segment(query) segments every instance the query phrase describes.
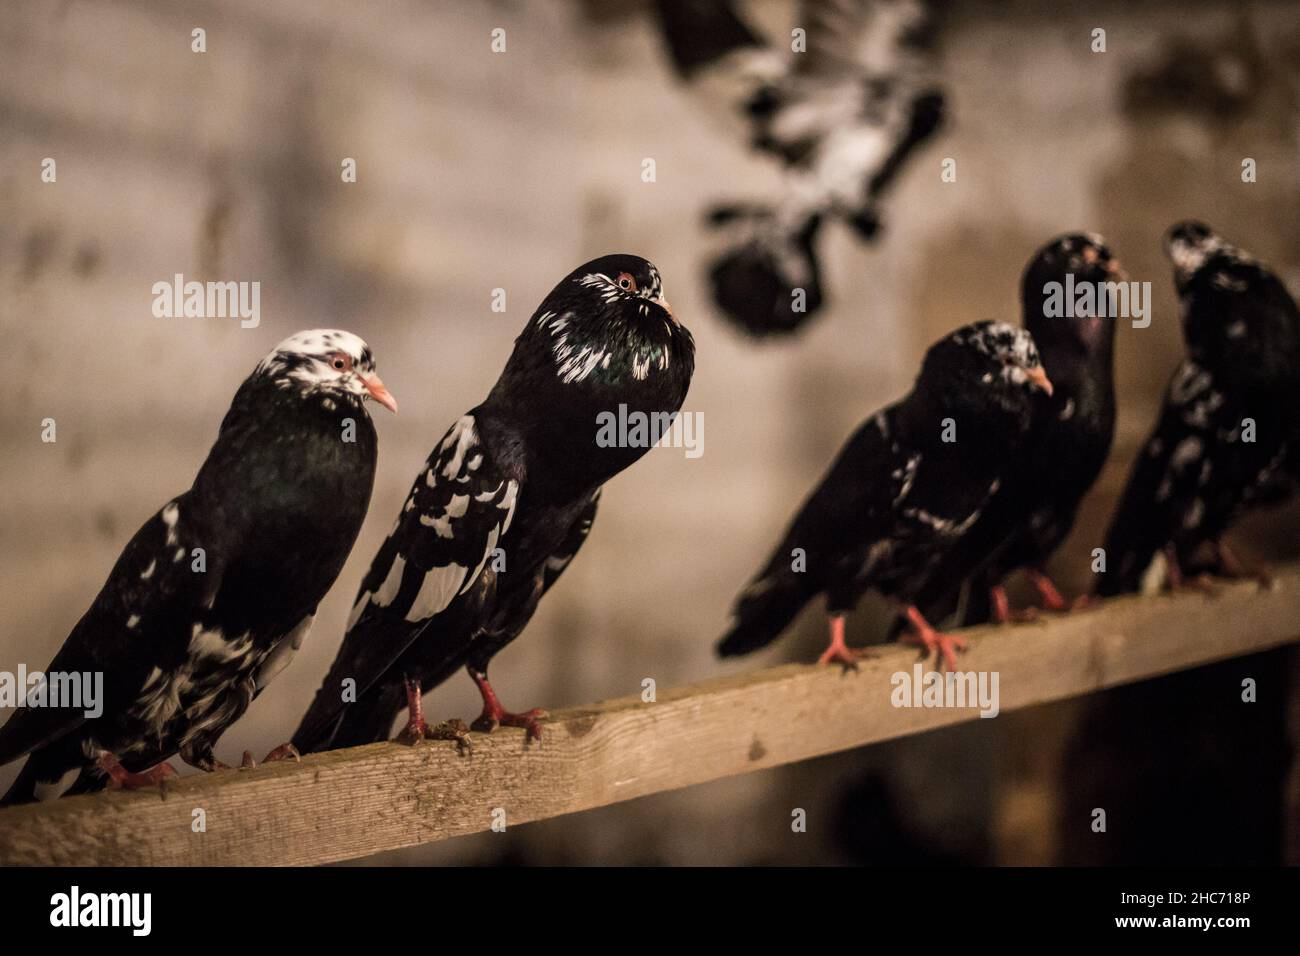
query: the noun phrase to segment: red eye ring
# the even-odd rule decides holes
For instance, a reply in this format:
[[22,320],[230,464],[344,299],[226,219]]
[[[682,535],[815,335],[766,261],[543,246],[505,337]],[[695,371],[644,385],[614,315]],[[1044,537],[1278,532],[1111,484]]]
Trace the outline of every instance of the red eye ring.
[[337,371],[344,372],[351,370],[353,364],[352,357],[346,353],[342,352],[333,352],[328,356],[327,360],[330,366]]
[[618,275],[617,283],[619,287],[627,291],[637,292],[637,285],[635,279],[630,273],[623,272]]

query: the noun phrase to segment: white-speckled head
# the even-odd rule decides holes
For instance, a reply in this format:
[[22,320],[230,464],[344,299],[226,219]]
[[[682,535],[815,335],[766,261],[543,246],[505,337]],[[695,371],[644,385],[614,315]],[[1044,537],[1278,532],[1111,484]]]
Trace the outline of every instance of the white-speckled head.
[[336,393],[361,399],[372,398],[395,412],[397,408],[396,402],[376,373],[372,352],[364,340],[350,332],[332,329],[316,329],[296,333],[283,340],[259,363],[256,373],[270,378],[280,387],[297,388],[306,393]]
[[1175,224],[1166,234],[1164,240],[1164,250],[1173,264],[1180,283],[1196,273],[1212,254],[1228,247],[1224,240],[1203,223],[1190,220]]
[[1037,348],[1030,333],[1022,328],[998,321],[987,321],[966,326],[954,333],[953,340],[960,344],[971,347],[993,359],[1003,380],[1018,386],[1026,385],[1051,394],[1052,387],[1043,368]]

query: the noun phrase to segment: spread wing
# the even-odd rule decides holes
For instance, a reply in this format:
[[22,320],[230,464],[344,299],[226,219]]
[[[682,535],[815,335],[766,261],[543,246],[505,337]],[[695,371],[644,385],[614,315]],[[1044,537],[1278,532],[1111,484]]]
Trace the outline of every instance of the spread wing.
[[[132,702],[152,670],[168,655],[167,641],[187,642],[194,623],[219,589],[222,577],[219,556],[209,551],[205,572],[192,571],[190,552],[204,540],[196,529],[188,491],[164,507],[143,525],[126,546],[92,605],[78,622],[45,672],[104,674],[103,706],[106,714],[117,712]],[[0,730],[0,765],[12,761],[79,728],[86,720],[84,707],[20,707]]]
[[[296,746],[317,749],[323,736],[328,736],[344,710],[343,681],[355,681],[356,701],[380,679],[425,629],[482,580],[483,569],[511,525],[520,488],[517,480],[500,472],[479,437],[473,416],[467,415],[457,421],[430,456],[422,473],[417,477],[396,524],[378,552],[361,585],[338,656],[294,738]],[[446,636],[469,641],[473,634]]]

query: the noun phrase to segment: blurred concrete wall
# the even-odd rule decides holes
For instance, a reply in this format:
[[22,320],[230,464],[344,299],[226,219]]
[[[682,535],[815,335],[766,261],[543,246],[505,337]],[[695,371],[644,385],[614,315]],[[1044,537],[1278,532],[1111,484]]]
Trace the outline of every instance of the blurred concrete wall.
[[[1202,216],[1295,280],[1300,264],[1297,169],[1297,26],[1294,4],[1098,4],[1081,13],[1035,4],[954,4],[945,12],[942,52],[953,122],[905,171],[888,207],[883,241],[869,248],[834,229],[825,256],[832,307],[798,341],[753,346],[712,314],[700,273],[707,241],[698,221],[706,201],[773,190],[777,175],[670,78],[648,12],[620,4],[591,19],[587,7],[555,0],[456,2],[17,0],[0,16],[0,439],[1,667],[44,666],[95,593],[127,538],[162,502],[188,485],[240,380],[280,337],[307,326],[344,326],[368,339],[403,413],[378,414],[380,469],[369,522],[303,653],[223,741],[224,758],[277,744],[290,733],[335,652],[352,592],[428,450],[454,418],[485,396],[523,322],[553,283],[581,260],[610,251],[636,251],[658,264],[676,311],[697,336],[699,363],[687,408],[705,413],[704,457],[661,448],[609,486],[592,540],[521,639],[498,658],[493,675],[508,704],[564,706],[636,692],[647,675],[666,687],[721,672],[710,651],[731,599],[852,426],[908,386],[926,343],[959,322],[1017,315],[1018,273],[1037,244],[1066,229],[1102,230],[1134,276],[1155,286],[1153,327],[1120,332],[1121,445],[1061,567],[1068,585],[1087,585],[1079,549],[1093,541],[1180,348],[1176,304],[1157,238],[1176,217]],[[1011,861],[1050,861],[1053,850],[1042,824],[1051,789],[1035,766],[1071,721],[1068,704],[853,755],[394,856],[398,859],[707,862],[828,860],[823,811],[806,839],[789,835],[790,807],[827,807],[852,768],[882,763],[939,842],[964,853],[963,820],[993,820],[980,853]],[[1177,33],[1211,46],[1248,41],[1263,63],[1251,105],[1232,119],[1126,114],[1121,90]],[[261,281],[262,326],[243,330],[231,319],[154,319],[150,286],[179,272],[190,278]],[[1298,552],[1294,508],[1284,521],[1253,522],[1245,534],[1276,560]],[[429,698],[433,716],[474,715],[478,695],[458,677]],[[798,634],[763,660],[806,656],[822,637],[819,619],[809,614]],[[789,29],[792,5],[776,1],[747,8],[776,35]],[[925,799],[947,774],[968,782],[956,799]],[[1089,52],[1089,30],[1108,27],[1108,53]],[[1259,183],[1240,183],[1241,157],[1258,159]],[[940,183],[939,160],[957,158],[958,182]],[[656,158],[657,183],[640,182],[641,158]],[[489,51],[492,28],[507,29],[507,53]],[[357,159],[358,182],[340,182],[342,158]],[[57,419],[58,443],[39,441],[44,417]],[[57,183],[41,183],[42,158],[57,160]],[[508,312],[489,310],[495,287],[507,289]],[[193,28],[206,29],[207,53],[190,52]],[[865,614],[853,631],[865,640],[877,621]]]

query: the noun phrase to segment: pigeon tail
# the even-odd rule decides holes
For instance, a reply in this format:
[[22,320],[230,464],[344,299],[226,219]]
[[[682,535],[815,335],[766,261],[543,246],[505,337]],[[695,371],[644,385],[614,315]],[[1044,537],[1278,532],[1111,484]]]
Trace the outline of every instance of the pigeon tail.
[[749,653],[771,644],[788,626],[816,592],[816,586],[809,581],[806,573],[797,573],[787,567],[769,570],[765,575],[752,583],[740,596],[734,610],[735,622],[732,628],[719,642],[716,650],[720,657],[736,656]]

